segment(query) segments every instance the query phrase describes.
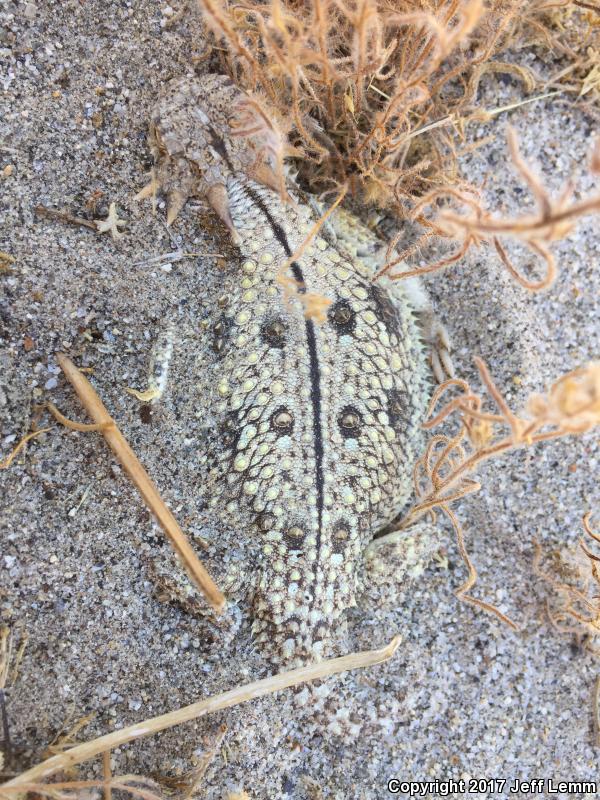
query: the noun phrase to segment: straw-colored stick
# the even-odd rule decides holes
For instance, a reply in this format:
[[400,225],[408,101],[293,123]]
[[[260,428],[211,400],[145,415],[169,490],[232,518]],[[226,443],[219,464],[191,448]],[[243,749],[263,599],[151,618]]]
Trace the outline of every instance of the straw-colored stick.
[[388,660],[396,651],[401,641],[401,636],[395,636],[386,647],[376,650],[364,651],[320,662],[274,675],[205,699],[185,707],[118,730],[77,746],[65,752],[50,758],[0,786],[0,796],[9,797],[8,789],[40,781],[59,771],[67,770],[75,765],[134,740],[153,734],[159,731],[256,698],[305,682],[323,678],[352,669],[372,666]]
[[11,464],[14,459],[24,447],[27,442],[43,433],[47,432],[52,429],[48,427],[39,430],[33,431],[24,436],[6,458],[0,462],[0,469],[7,469]]
[[155,485],[135,455],[90,383],[66,355],[58,353],[56,358],[65,375],[73,386],[84,407],[94,422],[100,426],[100,431],[115,455],[137,488],[149,509],[155,515],[193,582],[204,595],[217,614],[222,613],[226,604],[226,600],[199,559],[175,518],[162,499]]

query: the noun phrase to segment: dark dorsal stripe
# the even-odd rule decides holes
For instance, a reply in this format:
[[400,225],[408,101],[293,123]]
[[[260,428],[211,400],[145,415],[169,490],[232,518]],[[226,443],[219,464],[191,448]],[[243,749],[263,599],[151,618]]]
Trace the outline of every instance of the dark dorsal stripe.
[[[308,346],[312,409],[313,413],[314,446],[315,456],[315,475],[317,495],[318,527],[316,548],[320,550],[323,506],[323,438],[321,422],[321,395],[320,376],[315,329],[313,321],[307,318],[305,322],[306,337]],[[260,195],[246,184],[242,189],[246,195],[263,214],[286,255],[290,257],[292,253],[286,234],[282,227],[273,217],[268,207]],[[307,293],[303,273],[298,263],[293,261],[290,266],[294,278],[298,284],[300,293]]]

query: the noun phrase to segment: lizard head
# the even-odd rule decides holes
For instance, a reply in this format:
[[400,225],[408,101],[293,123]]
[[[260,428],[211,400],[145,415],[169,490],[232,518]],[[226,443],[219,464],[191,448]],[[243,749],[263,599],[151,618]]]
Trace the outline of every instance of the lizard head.
[[284,194],[283,156],[291,152],[285,134],[275,122],[273,112],[265,110],[264,102],[241,91],[226,75],[208,75],[201,78],[184,77],[172,80],[165,87],[152,113],[149,140],[157,167],[152,182],[138,194],[137,200],[154,195],[157,187],[166,192],[168,200],[167,225],[174,221],[189,197],[196,196],[206,200],[228,228],[235,244],[239,244],[239,237],[232,222],[227,194],[227,182],[232,175],[243,175]]

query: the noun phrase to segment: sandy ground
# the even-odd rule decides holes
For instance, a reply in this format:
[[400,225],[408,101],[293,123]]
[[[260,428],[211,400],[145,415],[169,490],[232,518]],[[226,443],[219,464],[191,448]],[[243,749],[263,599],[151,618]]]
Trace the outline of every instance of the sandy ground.
[[[177,249],[208,255],[217,247],[211,217],[188,208],[169,236],[162,209],[153,217],[149,205],[132,201],[150,166],[145,133],[148,113],[162,81],[192,69],[192,57],[202,52],[201,28],[191,12],[168,28],[169,8],[152,2],[5,2],[1,16],[2,101],[0,169],[11,165],[2,178],[0,248],[16,258],[11,270],[1,275],[0,454],[6,455],[30,426],[35,404],[48,397],[73,418],[83,416],[52,355],[62,349],[94,369],[94,385],[187,530],[214,538],[219,534],[203,510],[201,481],[193,471],[193,381],[186,368],[191,339],[174,359],[170,393],[148,421],[125,386],[145,386],[149,349],[161,320],[174,309],[188,322],[200,319],[206,287],[218,279],[213,256],[148,266],[138,262]],[[252,798],[384,798],[388,779],[417,780],[473,778],[592,780],[599,778],[590,704],[599,661],[551,628],[544,613],[550,590],[531,573],[534,536],[551,549],[579,539],[581,513],[598,508],[598,432],[514,454],[480,471],[484,489],[458,508],[480,576],[478,593],[518,621],[519,633],[457,600],[453,593],[466,575],[450,532],[439,531],[448,564],[433,563],[420,582],[390,604],[373,603],[352,611],[340,651],[381,646],[398,630],[405,640],[390,663],[330,681],[328,702],[349,720],[339,734],[324,727],[316,709],[297,710],[288,692],[229,710],[113,752],[114,771],[180,775],[194,766],[225,724],[228,731],[201,785],[200,796],[217,799],[244,788]],[[91,711],[96,715],[79,736],[89,738],[268,674],[270,668],[251,647],[246,627],[225,647],[192,617],[156,598],[143,560],[159,538],[143,506],[98,436],[54,428],[26,450],[1,477],[0,597],[4,620],[28,632],[29,640],[16,685],[9,690],[7,706],[17,770],[37,762],[57,733]],[[558,376],[598,355],[598,224],[587,219],[570,239],[554,248],[562,271],[551,291],[533,297],[514,283],[488,250],[473,252],[461,265],[429,282],[456,346],[455,360],[460,374],[475,380],[472,356],[482,355],[515,408]],[[574,173],[581,196],[593,188],[585,160],[598,124],[556,97],[511,112],[526,158],[533,160],[554,192]],[[463,161],[466,173],[475,181],[488,174],[486,197],[491,207],[514,213],[530,204],[508,163],[504,135],[507,114],[470,132],[473,138],[492,135],[494,140]],[[82,214],[97,191],[99,217],[113,201],[129,227],[120,241],[34,216],[38,202]],[[520,99],[518,83],[486,79],[479,100],[490,108]],[[532,54],[519,57],[542,70]]]

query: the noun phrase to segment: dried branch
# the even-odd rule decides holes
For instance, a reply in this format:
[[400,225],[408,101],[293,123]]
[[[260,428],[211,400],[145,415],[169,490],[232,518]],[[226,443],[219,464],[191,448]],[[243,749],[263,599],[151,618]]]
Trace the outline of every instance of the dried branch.
[[[499,0],[454,0],[436,4],[426,0],[381,3],[376,0],[313,0],[304,4],[291,0],[197,0],[205,19],[219,42],[218,54],[225,69],[243,89],[265,96],[278,118],[293,123],[300,179],[317,192],[347,183],[351,191],[401,214],[404,201],[416,200],[433,187],[455,186],[459,178],[456,143],[463,140],[466,125],[489,118],[490,113],[475,107],[481,78],[492,73],[507,74],[520,81],[528,95],[534,91],[537,80],[530,70],[499,57],[516,42],[536,44],[569,57],[573,68],[554,82],[562,89],[566,79],[588,94],[598,91],[596,74],[599,31],[588,11],[577,10],[575,2],[521,4]],[[558,18],[563,9],[570,23],[562,26]],[[424,165],[417,175],[413,170],[418,164]]]
[[8,456],[0,462],[0,469],[7,469],[15,458],[30,440],[42,434],[51,430],[51,427],[47,427],[30,432],[22,438]]
[[[70,359],[61,354],[57,354],[57,360],[64,373],[75,389],[84,407],[95,422],[94,429],[100,430],[111,449],[138,490],[147,506],[159,522],[180,559],[190,578],[217,614],[221,614],[226,606],[225,598],[199,560],[194,550],[172,514],[162,499],[156,487],[135,455],[91,385]],[[80,430],[80,423],[71,423],[59,412],[57,419],[62,423]]]
[[[551,572],[541,569],[542,550],[537,541],[533,568],[535,573],[551,586],[554,592],[552,600],[548,607],[548,615],[553,626],[561,633],[585,635],[587,648],[593,652],[598,652],[594,646],[596,638],[600,635],[600,556],[593,553],[588,547],[584,538],[579,540],[579,553],[566,551],[556,554],[555,565]],[[596,545],[600,543],[600,534],[593,530],[591,522],[591,513],[587,513],[582,520],[585,535]]]
[[[509,450],[568,435],[584,433],[600,423],[600,362],[593,362],[562,377],[551,386],[547,395],[532,395],[528,402],[529,419],[513,413],[494,383],[484,362],[476,357],[475,362],[488,394],[497,407],[499,414],[482,413],[483,399],[472,391],[467,382],[454,379],[445,382],[434,392],[424,429],[431,430],[452,414],[458,416],[459,430],[454,438],[438,437],[448,445],[432,463],[430,452],[417,461],[419,473],[425,476],[425,482],[415,486],[419,501],[410,511],[408,517],[413,520],[439,503],[447,502],[447,492],[452,489],[467,493],[473,491],[471,482],[464,483],[468,474],[484,461],[497,456]],[[449,401],[432,417],[433,411],[447,391],[453,387],[460,387],[461,394]],[[509,428],[509,433],[503,434],[496,430],[499,424]]]
[[110,233],[111,237],[115,240],[121,239],[123,235],[118,229],[126,225],[126,221],[119,218],[116,209],[116,204],[112,201],[109,206],[108,214],[105,219],[91,220],[75,216],[66,210],[58,210],[39,205],[35,207],[35,213],[46,218],[61,221],[73,225],[86,227],[98,233]]
[[[430,431],[451,418],[458,421],[458,429],[454,435],[437,434],[431,439],[425,452],[416,463],[413,474],[417,500],[395,530],[407,527],[426,514],[439,509],[449,518],[455,531],[460,552],[469,572],[467,580],[456,593],[459,597],[494,613],[505,622],[513,624],[503,613],[486,603],[468,595],[476,580],[476,571],[466,551],[462,529],[449,505],[479,489],[481,485],[470,477],[479,465],[510,450],[569,435],[585,433],[600,423],[600,361],[566,374],[554,383],[546,395],[531,395],[527,405],[528,417],[518,415],[513,412],[494,383],[484,362],[478,357],[475,362],[489,399],[496,405],[496,412],[484,411],[484,398],[475,393],[465,380],[451,379],[439,386],[432,399],[424,428]],[[458,389],[459,393],[434,412],[447,393]]]
[[149,789],[161,789],[155,781],[145,777],[136,775],[125,775],[121,776],[112,776],[107,780],[71,780],[46,784],[36,781],[27,782],[12,786],[8,783],[0,785],[0,798],[12,798],[24,794],[30,794],[34,797],[40,796],[52,798],[52,800],[79,800],[86,795],[82,790],[98,788],[103,789],[105,800],[110,800],[110,793],[114,790],[122,791],[142,800],[164,800],[163,796]]
[[280,267],[276,279],[282,289],[285,300],[288,301],[293,297],[301,302],[304,308],[304,313],[307,318],[311,318],[320,324],[326,320],[326,311],[332,301],[328,298],[322,295],[314,293],[307,293],[305,288],[286,272],[292,264],[299,259],[323,225],[342,201],[347,191],[347,186],[343,186],[332,205],[327,209],[313,225],[302,242]]
[[[536,213],[510,218],[497,218],[485,211],[477,200],[453,189],[435,189],[426,194],[414,207],[412,215],[415,220],[425,207],[431,204],[444,195],[450,196],[464,208],[464,214],[448,210],[442,211],[434,218],[433,223],[442,235],[456,240],[460,243],[456,252],[451,256],[426,267],[390,274],[391,269],[401,263],[402,258],[395,258],[387,263],[379,274],[387,273],[391,279],[404,279],[411,276],[436,271],[462,258],[471,247],[487,243],[493,245],[503,264],[518,283],[532,291],[540,291],[550,286],[556,278],[557,267],[549,245],[568,236],[572,231],[577,220],[589,214],[600,212],[600,193],[578,202],[571,202],[573,183],[569,181],[556,200],[552,199],[537,177],[520,155],[515,131],[509,127],[507,133],[509,152],[514,165],[529,188],[537,204]],[[532,280],[523,275],[512,263],[501,240],[501,236],[512,238],[523,245],[545,263],[545,272],[539,280]],[[591,158],[591,171],[597,171],[600,149],[598,143]]]
[[46,779],[50,776],[127,743],[183,723],[302,683],[325,678],[345,671],[377,665],[390,659],[400,645],[401,637],[396,635],[385,647],[375,650],[358,652],[287,671],[262,679],[197,702],[177,710],[123,728],[76,746],[64,753],[54,756],[24,772],[0,786],[0,796],[9,797],[12,793],[25,791],[29,785]]

